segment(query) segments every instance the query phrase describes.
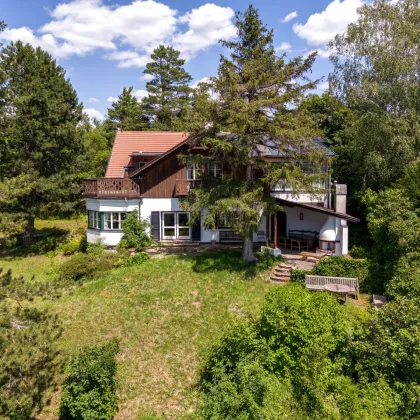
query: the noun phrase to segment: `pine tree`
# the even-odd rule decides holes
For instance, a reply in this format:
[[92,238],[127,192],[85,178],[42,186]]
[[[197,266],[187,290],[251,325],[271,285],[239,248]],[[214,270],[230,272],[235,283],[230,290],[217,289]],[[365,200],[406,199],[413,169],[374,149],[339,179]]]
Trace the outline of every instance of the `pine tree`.
[[[316,54],[311,54],[305,58],[300,57],[287,61],[285,55],[277,57],[273,44],[273,33],[264,26],[255,8],[251,5],[245,13],[236,13],[238,40],[221,43],[231,50],[231,58],[221,57],[218,75],[195,96],[195,114],[190,118],[193,144],[200,143],[208,148],[206,155],[194,157],[202,162],[216,162],[223,167],[223,179],[212,182],[208,179],[206,188],[193,189],[183,204],[196,217],[202,209],[207,209],[204,222],[207,227],[215,229],[217,217],[223,216],[230,227],[241,233],[244,239],[243,260],[254,261],[252,241],[253,233],[259,229],[263,214],[268,214],[277,208],[274,201],[267,191],[281,179],[287,180],[295,192],[305,189],[311,192],[313,176],[307,175],[299,164],[303,162],[312,162],[316,168],[325,162],[325,154],[319,152],[311,140],[316,130],[306,110],[298,107],[305,93],[315,88],[317,82],[310,81],[306,75],[311,69]],[[267,147],[276,149],[280,156],[289,156],[289,162],[281,164],[269,163],[260,157],[260,151]],[[213,100],[208,93],[209,87],[219,97]],[[239,175],[244,172],[242,179]]]
[[77,158],[83,151],[82,139],[77,136],[77,126],[82,116],[82,107],[79,103],[76,92],[66,78],[64,69],[57,65],[50,55],[40,49],[18,42],[2,48],[0,59],[0,87],[5,99],[0,104],[0,220],[5,223],[0,228],[4,231],[23,221],[25,226],[24,245],[29,246],[32,242],[35,218],[56,215],[62,211],[71,211],[80,192],[80,184],[76,175],[77,169],[76,164]]
[[144,98],[142,102],[148,114],[151,115],[153,129],[165,131],[181,131],[185,129],[187,112],[191,106],[193,89],[189,85],[193,79],[184,68],[185,60],[179,58],[181,53],[170,46],[161,45],[155,49],[151,57],[153,61],[147,64],[144,74],[150,75],[154,78],[146,84],[146,88],[148,92],[148,96]]
[[133,94],[133,87],[123,88],[123,92],[118,96],[118,100],[112,103],[112,107],[108,109],[108,118],[113,124],[115,128],[124,131],[137,131],[146,130],[148,127],[148,119],[143,110],[142,106]]
[[3,357],[0,357],[0,418],[17,419],[30,419],[33,409],[41,407],[43,394],[52,385],[59,365],[56,341],[62,333],[62,328],[57,316],[51,315],[45,310],[39,310],[28,305],[27,300],[33,298],[36,286],[22,278],[13,278],[11,271],[3,273],[0,268],[0,353]]

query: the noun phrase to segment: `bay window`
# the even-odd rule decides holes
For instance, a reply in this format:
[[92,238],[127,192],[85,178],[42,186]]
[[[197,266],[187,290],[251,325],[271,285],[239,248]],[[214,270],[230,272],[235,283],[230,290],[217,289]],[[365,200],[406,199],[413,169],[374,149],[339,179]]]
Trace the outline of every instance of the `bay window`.
[[127,213],[112,212],[105,212],[104,215],[104,230],[121,230],[123,219],[124,221],[125,215]]

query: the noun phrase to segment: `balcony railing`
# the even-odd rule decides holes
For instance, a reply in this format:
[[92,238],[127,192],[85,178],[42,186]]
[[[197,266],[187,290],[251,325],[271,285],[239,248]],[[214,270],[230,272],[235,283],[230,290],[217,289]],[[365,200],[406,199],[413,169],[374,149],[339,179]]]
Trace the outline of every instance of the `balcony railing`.
[[112,178],[97,178],[95,179],[84,179],[84,185],[83,196],[88,197],[103,197],[116,198],[114,197],[123,198],[135,198],[140,197],[140,188],[138,183],[130,179]]
[[177,179],[175,185],[175,196],[187,196],[191,189],[201,187],[203,184],[203,180],[197,180]]

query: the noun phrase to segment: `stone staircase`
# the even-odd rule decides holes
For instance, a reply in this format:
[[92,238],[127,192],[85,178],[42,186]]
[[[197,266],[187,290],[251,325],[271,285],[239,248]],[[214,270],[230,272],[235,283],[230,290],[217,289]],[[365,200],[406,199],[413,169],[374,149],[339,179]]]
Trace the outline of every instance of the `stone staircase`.
[[283,263],[281,263],[274,267],[274,268],[270,276],[270,280],[280,283],[287,283],[289,280],[290,282],[291,272],[294,267],[294,266],[289,264]]

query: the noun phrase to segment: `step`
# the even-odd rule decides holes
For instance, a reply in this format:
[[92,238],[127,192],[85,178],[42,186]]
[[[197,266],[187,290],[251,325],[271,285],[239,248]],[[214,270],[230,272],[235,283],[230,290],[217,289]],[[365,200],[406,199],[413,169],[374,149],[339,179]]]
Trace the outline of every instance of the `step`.
[[289,268],[280,267],[276,267],[273,271],[280,274],[283,273],[289,275],[290,275],[290,274],[292,270]]
[[270,277],[271,280],[281,282],[286,282],[290,281],[290,276],[282,275],[280,275],[272,274]]
[[278,264],[277,267],[283,268],[287,269],[286,268],[291,270],[295,268],[295,266],[290,264],[280,263],[282,264]]

